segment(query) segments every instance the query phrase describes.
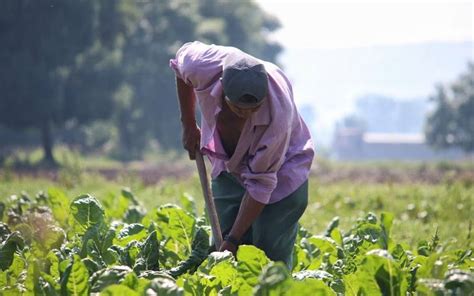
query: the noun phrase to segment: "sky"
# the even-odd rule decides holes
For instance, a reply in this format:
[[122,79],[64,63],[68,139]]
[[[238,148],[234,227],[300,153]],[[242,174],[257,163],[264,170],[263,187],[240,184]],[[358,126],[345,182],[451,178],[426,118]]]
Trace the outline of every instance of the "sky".
[[336,1],[270,0],[257,0],[264,10],[278,17],[283,26],[269,37],[283,45],[284,51],[279,58],[279,62],[283,67],[293,84],[296,103],[300,106],[311,106],[314,119],[310,126],[317,142],[328,145],[331,139],[335,122],[352,112],[357,98],[367,94],[378,94],[392,97],[396,99],[410,99],[431,96],[435,83],[452,81],[465,69],[467,61],[474,60],[473,33],[474,6],[472,2],[402,1],[397,2],[380,0],[376,2],[349,1],[341,2]]
[[473,39],[473,3],[468,1],[464,2],[448,1],[443,2],[435,1],[361,1],[348,1],[340,2],[336,1],[298,0],[257,0],[264,10],[278,17],[282,24],[282,28],[273,36],[286,47],[335,48],[346,48],[379,45],[392,45],[433,41],[464,41]]

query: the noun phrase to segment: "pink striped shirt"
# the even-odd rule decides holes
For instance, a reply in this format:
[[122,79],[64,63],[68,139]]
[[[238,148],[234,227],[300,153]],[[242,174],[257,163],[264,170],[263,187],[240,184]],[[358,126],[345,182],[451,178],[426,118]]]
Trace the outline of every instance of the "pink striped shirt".
[[237,178],[248,192],[252,198],[262,203],[267,204],[278,202],[292,193],[307,180],[314,155],[314,149],[310,134],[307,127],[297,111],[293,98],[291,84],[281,69],[271,63],[262,61],[269,77],[268,97],[260,108],[246,121],[234,153],[230,159],[223,148],[216,126],[217,115],[221,110],[223,90],[220,80],[222,74],[224,58],[228,55],[245,55],[245,53],[233,47],[210,45],[195,41],[183,45],[178,51],[175,59],[170,59],[170,66],[175,72],[177,76],[193,87],[202,114],[201,127],[201,151],[208,156],[212,164],[211,177],[215,178],[223,171],[228,171]]

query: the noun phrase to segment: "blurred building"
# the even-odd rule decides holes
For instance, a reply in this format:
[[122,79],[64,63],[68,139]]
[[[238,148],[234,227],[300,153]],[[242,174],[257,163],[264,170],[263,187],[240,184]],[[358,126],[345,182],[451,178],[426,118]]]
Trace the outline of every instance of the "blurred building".
[[436,150],[426,144],[425,139],[423,134],[391,133],[377,133],[365,132],[361,129],[357,128],[341,128],[336,131],[333,141],[332,151],[337,159],[342,160],[439,160],[443,159],[448,160],[460,159],[466,156],[460,149]]

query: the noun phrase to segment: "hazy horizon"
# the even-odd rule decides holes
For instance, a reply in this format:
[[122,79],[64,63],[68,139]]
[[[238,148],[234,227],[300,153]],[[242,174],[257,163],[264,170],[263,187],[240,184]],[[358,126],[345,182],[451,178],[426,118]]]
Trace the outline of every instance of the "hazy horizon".
[[282,1],[256,0],[267,12],[279,18],[282,25],[280,30],[270,36],[285,48],[278,60],[293,83],[295,99],[298,106],[313,109],[301,113],[313,115],[308,120],[317,143],[327,146],[330,142],[335,122],[354,111],[355,102],[359,97],[372,94],[403,100],[426,98],[433,94],[436,83],[450,83],[467,69],[467,63],[473,60],[474,54],[472,20],[473,3],[388,3],[384,1],[377,3],[367,3],[358,1],[354,3],[330,3],[318,1]]
[[428,98],[433,94],[437,83],[449,84],[467,69],[467,63],[472,60],[472,54],[473,42],[426,42],[419,44],[365,47],[358,48],[330,50],[322,49],[286,49],[279,59],[281,63],[293,84],[295,99],[300,107],[311,106],[314,119],[309,123],[318,144],[328,145],[331,139],[335,122],[354,111],[355,102],[359,97],[369,95],[379,95],[401,100]]

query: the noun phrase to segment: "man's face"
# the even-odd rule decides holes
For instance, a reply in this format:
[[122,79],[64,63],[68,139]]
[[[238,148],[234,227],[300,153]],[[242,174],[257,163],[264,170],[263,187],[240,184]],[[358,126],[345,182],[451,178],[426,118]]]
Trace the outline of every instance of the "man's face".
[[231,111],[235,114],[240,118],[245,119],[247,119],[260,108],[261,104],[258,105],[258,106],[250,108],[241,106],[230,101],[229,99],[225,98],[225,101],[229,107]]

